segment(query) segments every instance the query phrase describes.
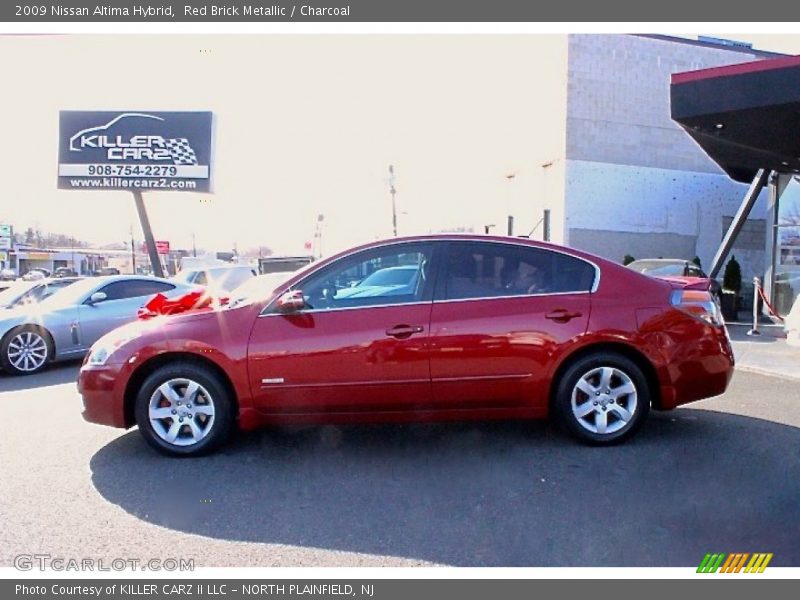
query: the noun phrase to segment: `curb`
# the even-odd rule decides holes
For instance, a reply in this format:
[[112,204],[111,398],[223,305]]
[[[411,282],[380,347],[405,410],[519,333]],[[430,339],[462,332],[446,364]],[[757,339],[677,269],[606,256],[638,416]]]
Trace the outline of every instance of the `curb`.
[[743,371],[757,374],[765,376],[780,378],[792,382],[800,382],[800,376],[796,375],[791,375],[783,373],[780,373],[766,369],[747,365],[742,365],[737,363],[735,366],[735,371]]

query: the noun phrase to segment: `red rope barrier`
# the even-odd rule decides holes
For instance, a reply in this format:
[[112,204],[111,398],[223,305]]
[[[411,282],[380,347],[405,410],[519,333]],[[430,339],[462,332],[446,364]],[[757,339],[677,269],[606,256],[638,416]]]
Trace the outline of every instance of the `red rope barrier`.
[[759,285],[757,287],[759,295],[764,303],[767,307],[770,314],[781,321],[785,321],[784,317],[779,314],[769,302],[764,293],[763,288]]

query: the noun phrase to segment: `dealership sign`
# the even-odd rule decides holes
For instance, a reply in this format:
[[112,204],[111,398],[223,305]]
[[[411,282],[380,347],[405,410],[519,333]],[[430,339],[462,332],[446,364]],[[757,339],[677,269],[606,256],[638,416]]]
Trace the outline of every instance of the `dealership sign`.
[[182,191],[211,192],[212,112],[134,112],[60,111],[58,187],[62,189],[147,191]]
[[[156,240],[155,245],[157,254],[161,255],[165,255],[170,253],[170,245],[169,241],[160,241]],[[142,252],[147,252],[147,248],[145,242],[142,245]]]

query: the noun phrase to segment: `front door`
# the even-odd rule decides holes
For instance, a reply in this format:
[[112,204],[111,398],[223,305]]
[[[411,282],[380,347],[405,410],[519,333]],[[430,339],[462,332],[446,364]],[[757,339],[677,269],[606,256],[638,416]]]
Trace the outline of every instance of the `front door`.
[[429,329],[432,288],[427,276],[432,258],[431,244],[399,243],[345,257],[310,275],[293,287],[303,292],[305,307],[289,314],[269,306],[257,320],[250,337],[248,356],[250,382],[256,405],[267,413],[288,413],[396,411],[427,407],[431,401],[429,358]]

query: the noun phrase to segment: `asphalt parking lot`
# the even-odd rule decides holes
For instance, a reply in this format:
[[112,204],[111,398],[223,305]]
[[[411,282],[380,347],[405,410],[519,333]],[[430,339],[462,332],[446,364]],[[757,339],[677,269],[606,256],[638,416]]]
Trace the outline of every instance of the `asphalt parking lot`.
[[20,379],[0,373],[0,490],[0,566],[11,566],[17,554],[43,554],[67,558],[193,558],[197,566],[398,566],[421,565],[484,566],[696,566],[707,552],[774,552],[772,566],[800,566],[800,390],[796,382],[737,371],[728,394],[668,413],[654,413],[634,441],[614,448],[591,448],[575,444],[547,423],[465,423],[437,425],[380,425],[267,430],[241,435],[220,453],[206,458],[179,460],[163,458],[147,448],[135,429],[127,432],[84,423],[75,383],[78,365],[73,363]]

